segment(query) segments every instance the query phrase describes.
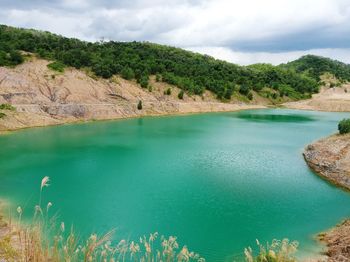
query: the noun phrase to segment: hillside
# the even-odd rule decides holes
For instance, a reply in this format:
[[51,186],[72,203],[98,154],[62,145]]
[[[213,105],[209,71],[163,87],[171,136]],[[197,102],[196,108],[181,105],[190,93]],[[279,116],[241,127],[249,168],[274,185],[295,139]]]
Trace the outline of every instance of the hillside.
[[[180,88],[161,82],[156,82],[153,75],[149,81],[152,86],[152,90],[141,88],[136,81],[125,80],[117,75],[107,80],[94,77],[90,72],[68,67],[61,73],[48,68],[49,61],[27,55],[26,62],[13,68],[5,67],[0,67],[0,131],[11,130],[28,127],[52,125],[79,121],[105,119],[112,119],[150,115],[158,115],[221,111],[232,111],[250,108],[257,108],[263,106],[248,105],[233,101],[229,103],[220,103],[210,91],[205,91],[201,96],[184,94],[183,99],[178,98]],[[136,108],[140,100],[142,104],[142,110]],[[166,94],[168,89],[172,93]],[[11,104],[14,108],[5,105]]]
[[310,97],[310,94],[317,92],[319,84],[314,78],[287,68],[268,65],[258,65],[245,67],[218,60],[208,56],[194,53],[177,48],[142,42],[100,42],[92,43],[64,37],[46,32],[33,30],[19,29],[2,25],[0,25],[0,66],[10,66],[22,63],[23,59],[19,51],[24,51],[34,53],[45,59],[59,61],[61,70],[65,65],[77,68],[89,67],[95,75],[108,79],[117,73],[127,80],[136,79],[145,89],[149,84],[149,75],[157,75],[158,80],[175,85],[190,94],[200,95],[206,90],[212,91],[219,99],[230,100],[232,96],[238,97],[243,94],[248,99],[252,99],[252,91],[258,92],[263,96],[277,101],[291,99],[295,100]]
[[222,111],[231,111],[250,108],[259,108],[269,105],[283,104],[290,108],[333,111],[350,111],[350,95],[348,81],[349,70],[348,65],[325,58],[310,56],[303,57],[291,63],[275,66],[268,64],[257,64],[245,67],[222,61],[206,56],[171,47],[148,43],[132,42],[128,43],[114,42],[100,42],[92,43],[64,37],[47,32],[17,28],[0,25],[0,131],[36,126],[44,126],[71,122],[101,119],[111,119],[140,116]]
[[334,60],[327,58],[319,56],[311,55],[306,55],[296,60],[280,66],[284,68],[295,71],[295,72],[304,74],[318,81],[321,81],[321,76],[325,74],[325,73],[329,73],[333,75],[342,82],[350,82],[350,65]]

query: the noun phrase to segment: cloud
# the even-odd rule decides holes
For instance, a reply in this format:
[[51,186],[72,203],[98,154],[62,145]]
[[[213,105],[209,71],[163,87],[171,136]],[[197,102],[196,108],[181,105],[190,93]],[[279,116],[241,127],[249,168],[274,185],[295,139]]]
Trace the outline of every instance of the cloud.
[[269,63],[275,65],[292,61],[297,59],[304,55],[310,54],[328,57],[345,62],[350,64],[350,48],[346,49],[313,49],[301,51],[275,52],[274,53],[268,52],[249,52],[233,51],[229,48],[217,47],[189,47],[185,49],[190,51],[209,55],[214,57],[218,59],[225,60],[237,64],[244,65],[248,65],[256,63]]
[[103,37],[109,39],[119,41],[148,41],[208,52],[222,59],[240,61],[259,61],[262,57],[270,58],[269,61],[280,61],[281,56],[288,57],[317,50],[323,50],[334,58],[338,51],[330,52],[326,50],[341,50],[346,57],[341,57],[343,61],[349,61],[347,51],[350,47],[350,2],[346,0],[207,0],[175,0],[171,1],[159,0],[36,0],[27,1],[12,0],[0,0],[0,23],[23,27],[28,27],[51,31],[67,36],[95,41]]

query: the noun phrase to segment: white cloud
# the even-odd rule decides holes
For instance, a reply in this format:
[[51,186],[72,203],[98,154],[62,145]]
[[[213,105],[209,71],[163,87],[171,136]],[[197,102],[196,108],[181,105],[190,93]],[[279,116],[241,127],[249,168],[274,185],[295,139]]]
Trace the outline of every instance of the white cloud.
[[232,51],[231,49],[220,47],[188,47],[187,50],[203,54],[206,54],[219,59],[242,65],[248,65],[256,63],[270,63],[276,65],[289,62],[297,59],[304,55],[310,54],[333,58],[334,59],[345,62],[350,64],[350,49],[314,49],[302,51],[278,52],[279,53],[263,52],[246,52]]

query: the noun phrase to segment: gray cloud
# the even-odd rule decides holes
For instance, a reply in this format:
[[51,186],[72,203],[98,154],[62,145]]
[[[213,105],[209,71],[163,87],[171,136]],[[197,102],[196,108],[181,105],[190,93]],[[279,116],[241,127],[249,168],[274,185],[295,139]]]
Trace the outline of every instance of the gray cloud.
[[171,1],[159,0],[116,0],[33,0],[29,1],[11,0],[0,0],[0,23],[23,27],[31,27],[39,29],[52,31],[63,35],[95,41],[102,37],[118,41],[150,41],[187,48],[201,49],[211,47],[221,47],[235,52],[256,53],[260,52],[275,53],[322,49],[350,49],[350,2],[346,0],[244,0],[175,0]]

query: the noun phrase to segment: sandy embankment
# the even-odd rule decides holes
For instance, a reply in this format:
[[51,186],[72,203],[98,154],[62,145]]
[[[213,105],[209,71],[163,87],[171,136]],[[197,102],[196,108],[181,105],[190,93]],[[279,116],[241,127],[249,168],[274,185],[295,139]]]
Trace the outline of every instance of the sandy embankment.
[[[319,175],[334,184],[342,187],[350,191],[350,134],[346,135],[334,135],[315,142],[307,146],[304,152],[304,157],[309,166]],[[325,243],[327,247],[326,255],[328,256],[327,261],[337,262],[342,261],[350,261],[350,219],[348,219],[327,232],[319,234],[319,240]]]
[[[16,112],[6,111],[6,116],[0,119],[0,131],[11,130],[29,127],[52,125],[82,121],[125,118],[143,116],[209,112],[232,111],[247,109],[263,108],[264,106],[251,104],[246,104],[236,101],[225,103],[219,102],[212,93],[206,91],[202,97],[185,95],[182,101],[177,96],[180,90],[174,86],[155,81],[154,77],[151,78],[152,91],[141,88],[136,82],[128,81],[116,76],[109,80],[95,79],[85,72],[71,68],[67,68],[64,73],[57,73],[47,68],[48,61],[31,58],[30,60],[14,68],[0,67],[0,104],[9,103],[16,107]],[[172,91],[171,95],[164,95],[164,91],[170,87]],[[137,105],[141,99],[144,109],[138,110]]]
[[290,109],[313,110],[318,111],[341,112],[350,112],[350,84],[345,84],[344,86],[331,88],[323,87],[321,88],[319,93],[313,95],[311,99],[285,103],[282,105]]

